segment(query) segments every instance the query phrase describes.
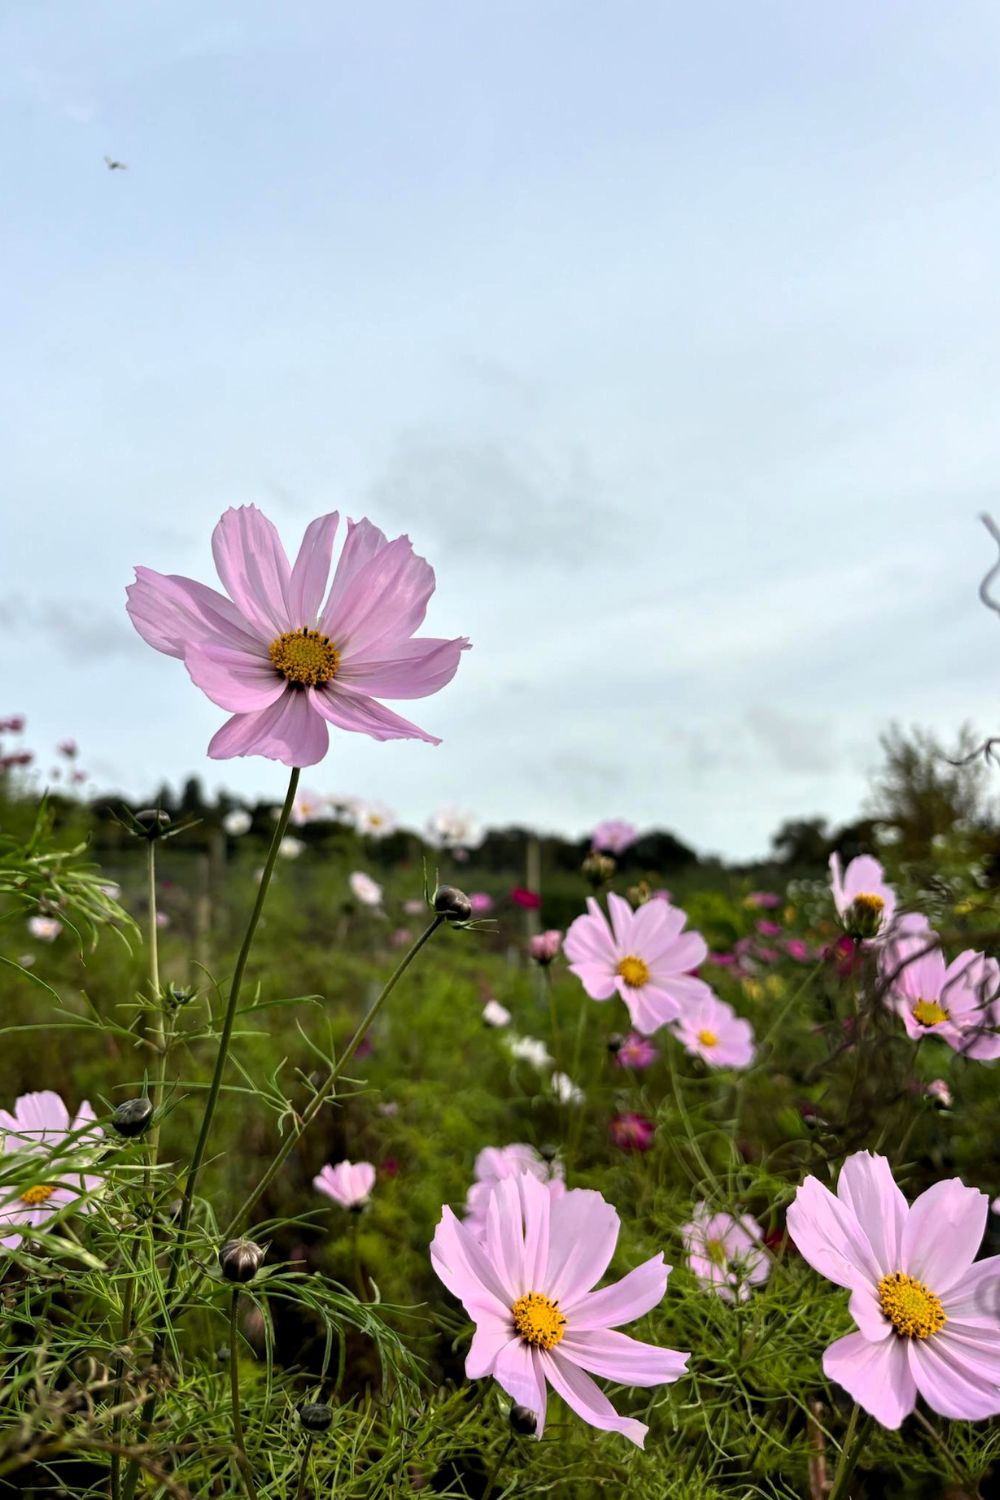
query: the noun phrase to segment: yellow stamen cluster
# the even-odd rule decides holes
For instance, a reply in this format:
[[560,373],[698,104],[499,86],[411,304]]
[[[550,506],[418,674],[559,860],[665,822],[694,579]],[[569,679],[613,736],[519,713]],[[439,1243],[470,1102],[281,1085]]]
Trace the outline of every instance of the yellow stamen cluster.
[[698,1030],[697,1039],[702,1046],[710,1048],[717,1045],[719,1039],[716,1033],[707,1029]]
[[39,1184],[28,1187],[21,1195],[20,1201],[30,1206],[36,1206],[47,1201],[55,1190],[55,1185]]
[[940,1300],[926,1285],[903,1272],[897,1271],[882,1278],[878,1283],[877,1290],[882,1311],[900,1336],[926,1339],[943,1328],[947,1319]]
[[643,959],[634,955],[627,955],[620,960],[616,971],[628,987],[635,989],[641,988],[648,983],[650,976],[649,968]]
[[340,654],[329,638],[318,631],[304,627],[298,631],[285,632],[274,640],[269,647],[269,657],[275,668],[293,685],[305,687],[323,685],[335,677],[340,661]]
[[718,1238],[710,1238],[705,1243],[706,1257],[718,1266],[725,1266],[727,1259],[726,1249],[723,1241]]
[[882,923],[885,906],[884,898],[876,894],[863,892],[856,895],[846,915],[845,924],[849,933],[857,938],[874,938],[878,933]]
[[566,1322],[565,1316],[559,1311],[557,1303],[540,1293],[528,1291],[513,1304],[512,1313],[515,1330],[523,1341],[533,1347],[548,1350],[556,1346],[563,1339]]
[[939,1024],[949,1019],[949,1011],[935,1001],[919,999],[912,1008],[912,1015],[921,1025],[929,1027]]

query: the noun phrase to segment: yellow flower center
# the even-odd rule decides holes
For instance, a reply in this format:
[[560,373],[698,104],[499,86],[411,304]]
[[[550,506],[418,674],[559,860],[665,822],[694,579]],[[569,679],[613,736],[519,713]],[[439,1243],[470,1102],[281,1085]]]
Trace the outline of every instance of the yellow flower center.
[[276,669],[293,685],[305,687],[323,685],[335,676],[340,662],[340,653],[326,635],[304,627],[298,631],[285,632],[274,640],[269,647],[269,657]]
[[876,894],[861,892],[854,899],[854,907],[860,911],[873,917],[879,917],[884,909],[885,903],[883,898]]
[[711,1238],[706,1241],[705,1246],[706,1256],[714,1263],[721,1266],[725,1265],[727,1258],[725,1246],[722,1240],[718,1238]]
[[710,1048],[716,1046],[719,1039],[716,1033],[707,1029],[698,1030],[697,1039],[703,1046]]
[[515,1329],[525,1343],[547,1351],[555,1346],[563,1339],[566,1321],[555,1302],[540,1293],[528,1292],[515,1302],[512,1309],[513,1320]]
[[383,819],[380,815],[373,813],[369,815],[369,820],[370,826],[375,827],[381,826]]
[[913,1007],[912,1013],[915,1019],[922,1025],[929,1027],[934,1026],[950,1019],[948,1010],[935,1001],[919,999]]
[[617,967],[617,974],[622,977],[628,987],[636,989],[642,987],[649,981],[650,971],[644,960],[634,955],[627,955],[621,959]]
[[21,1201],[31,1207],[46,1202],[55,1190],[55,1185],[39,1184],[27,1188],[21,1195]]
[[926,1285],[903,1272],[897,1271],[882,1278],[877,1287],[881,1308],[900,1336],[925,1339],[943,1328],[947,1319],[940,1300]]

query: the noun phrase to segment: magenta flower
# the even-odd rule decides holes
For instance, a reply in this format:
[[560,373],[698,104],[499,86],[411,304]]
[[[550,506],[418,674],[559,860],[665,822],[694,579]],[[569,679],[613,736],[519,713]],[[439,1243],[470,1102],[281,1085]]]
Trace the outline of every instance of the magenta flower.
[[13,715],[0,720],[0,733],[20,733],[24,730],[26,721],[23,715]]
[[470,907],[474,916],[482,916],[488,914],[493,908],[494,902],[492,896],[484,892],[474,892],[469,894]]
[[575,919],[567,932],[564,949],[571,968],[591,998],[603,1002],[617,992],[627,1005],[634,1029],[647,1036],[679,1016],[683,1010],[712,996],[708,986],[689,972],[706,958],[707,946],[698,932],[681,932],[686,922],[685,912],[664,902],[648,902],[633,911],[628,902],[613,892],[607,897],[610,923],[593,897],[587,899],[588,913]]
[[531,958],[541,966],[546,966],[551,963],[558,954],[561,948],[563,935],[561,930],[551,929],[533,936],[529,939],[528,950]]
[[347,538],[324,602],[339,515],[327,514],[309,524],[294,566],[290,567],[275,527],[252,505],[226,511],[213,533],[213,552],[219,576],[230,597],[189,579],[137,567],[135,583],[128,588],[128,612],[141,637],[157,650],[182,659],[193,681],[215,703],[233,715],[214,736],[207,751],[211,758],[260,755],[300,768],[318,763],[328,750],[328,724],[383,740],[409,738],[440,742],[384,706],[378,699],[410,699],[432,695],[452,680],[467,639],[414,638],[435,585],[434,572],[403,536],[391,542],[370,521],[348,522]]
[[681,1232],[689,1268],[704,1288],[714,1291],[724,1300],[731,1303],[748,1300],[751,1286],[766,1282],[770,1272],[770,1260],[764,1247],[761,1226],[749,1215],[735,1217],[726,1213],[712,1213],[705,1202],[695,1205],[694,1219],[682,1227]]
[[756,929],[761,936],[766,937],[776,937],[780,935],[782,931],[781,925],[770,920],[762,919],[756,922]]
[[634,1112],[621,1112],[613,1117],[609,1124],[609,1134],[613,1144],[622,1150],[644,1152],[650,1149],[655,1131],[655,1124],[649,1118]]
[[718,1067],[744,1068],[751,1063],[755,1054],[753,1029],[749,1022],[737,1016],[732,1007],[709,992],[708,997],[688,1008],[674,1024],[674,1032],[689,1053],[701,1057],[709,1066]]
[[884,1157],[861,1151],[845,1160],[835,1195],[810,1175],[798,1190],[787,1216],[788,1233],[812,1268],[851,1293],[849,1310],[859,1329],[827,1347],[823,1359],[824,1374],[842,1387],[883,1426],[894,1430],[914,1408],[918,1392],[933,1410],[946,1417],[972,1420],[1000,1414],[1000,1320],[997,1315],[1000,1286],[1000,1256],[973,1263],[985,1230],[988,1196],[956,1179],[937,1182],[908,1206]]
[[791,938],[787,940],[785,945],[788,956],[799,962],[808,962],[810,958],[810,951],[808,945],[804,940],[797,938]]
[[563,1180],[564,1170],[560,1160],[547,1161],[531,1144],[513,1143],[505,1147],[486,1147],[477,1154],[474,1170],[476,1180],[468,1191],[465,1208],[464,1222],[475,1235],[485,1235],[487,1210],[492,1189],[498,1182],[527,1173],[548,1186],[555,1196],[561,1196],[565,1189]]
[[484,1244],[445,1207],[431,1246],[432,1265],[443,1284],[459,1299],[477,1326],[465,1364],[468,1379],[492,1376],[516,1403],[526,1406],[536,1417],[538,1438],[543,1434],[549,1384],[578,1415],[598,1429],[620,1432],[642,1448],[648,1428],[642,1422],[620,1416],[590,1375],[597,1375],[628,1386],[653,1386],[672,1382],[684,1374],[688,1355],[642,1343],[616,1331],[619,1325],[644,1315],[663,1298],[669,1270],[659,1253],[608,1288],[591,1290],[608,1268],[616,1246],[620,1222],[617,1212],[594,1190],[573,1189],[555,1201],[535,1178],[526,1173],[497,1183],[491,1191]]
[[593,849],[618,857],[634,844],[638,836],[638,830],[628,822],[620,819],[609,819],[598,824],[590,838]]
[[782,898],[778,893],[761,891],[756,891],[749,894],[745,899],[747,905],[764,909],[775,908],[781,904]]
[[541,906],[541,898],[539,894],[525,887],[513,887],[510,893],[511,897],[515,904],[526,910],[538,910]]
[[639,1071],[651,1066],[659,1056],[659,1050],[647,1039],[633,1032],[628,1034],[621,1043],[616,1052],[615,1059],[618,1066]]
[[374,1165],[368,1162],[352,1163],[346,1159],[334,1165],[327,1164],[313,1180],[313,1187],[323,1193],[345,1209],[360,1209],[367,1204],[375,1182],[376,1172]]
[[[78,1166],[69,1171],[70,1159],[81,1151],[94,1151],[102,1132],[85,1128],[96,1119],[89,1103],[84,1100],[72,1121],[63,1099],[54,1091],[46,1090],[22,1095],[16,1100],[13,1113],[0,1109],[0,1129],[3,1133],[3,1155],[16,1154],[19,1160],[38,1159],[37,1179],[10,1184],[3,1191],[15,1195],[0,1203],[0,1245],[10,1250],[63,1209],[97,1188],[103,1179],[82,1172]],[[79,1203],[80,1212],[90,1212],[90,1205],[85,1200]]]
[[834,903],[843,926],[850,936],[860,939],[869,940],[884,936],[892,923],[896,904],[894,891],[885,881],[883,868],[879,861],[868,855],[858,856],[849,862],[846,871],[842,872],[839,854],[832,853],[829,862]]
[[915,1040],[931,1034],[947,1042],[951,1049],[978,1060],[993,1060],[1000,1056],[1000,1037],[995,1029],[1000,1023],[1000,964],[977,951],[967,949],[946,966],[938,937],[920,914],[909,914],[899,921],[882,955],[881,970],[889,988],[888,999],[902,1019],[908,1035]]

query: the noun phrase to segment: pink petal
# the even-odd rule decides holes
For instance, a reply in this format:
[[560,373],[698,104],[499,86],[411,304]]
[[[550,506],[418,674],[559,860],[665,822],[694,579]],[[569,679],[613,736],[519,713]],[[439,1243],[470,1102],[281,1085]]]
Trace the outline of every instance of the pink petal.
[[591,1289],[605,1272],[614,1253],[620,1224],[619,1216],[613,1207],[596,1190],[574,1189],[550,1204],[549,1251],[543,1288],[535,1288],[556,1301],[572,1302]]
[[542,1355],[542,1365],[546,1377],[554,1389],[575,1412],[591,1425],[601,1430],[620,1432],[642,1449],[648,1428],[645,1424],[619,1415],[606,1397],[589,1376],[568,1359],[561,1358],[558,1349]]
[[208,752],[209,758],[222,759],[237,756],[258,755],[277,760],[288,766],[306,767],[321,761],[328,748],[328,732],[323,718],[311,709],[311,693],[288,689],[273,705],[257,712],[237,713],[223,725],[210,742]]
[[268,707],[286,691],[287,685],[284,679],[275,669],[260,647],[255,655],[228,646],[206,645],[189,645],[184,655],[185,665],[192,679],[213,702],[231,713],[249,713]]
[[987,1194],[966,1186],[957,1178],[937,1182],[917,1198],[910,1208],[901,1241],[901,1269],[925,1283],[939,1296],[957,1284],[968,1271],[980,1246],[985,1231],[988,1208]]
[[275,527],[254,505],[227,509],[213,532],[212,548],[219,577],[240,611],[270,640],[298,625],[289,614],[287,594],[290,578],[288,561]]
[[579,978],[588,996],[594,1000],[603,1001],[614,995],[618,986],[614,970],[593,962],[570,963],[570,971]]
[[508,1177],[495,1183],[487,1206],[485,1250],[502,1284],[509,1294],[509,1306],[527,1291],[535,1289],[525,1281],[524,1266],[524,1240],[522,1224],[521,1197],[517,1179]]
[[894,1333],[893,1325],[885,1316],[874,1287],[867,1285],[853,1289],[849,1301],[849,1312],[863,1335],[871,1342],[878,1342]]
[[328,598],[323,610],[322,619],[328,618],[331,609],[339,603],[354,577],[380,551],[389,545],[387,537],[366,517],[359,522],[348,520],[347,534],[336,569]]
[[501,1350],[512,1341],[512,1325],[509,1315],[506,1319],[480,1314],[466,1359],[465,1372],[468,1379],[478,1379],[492,1374],[495,1361]]
[[346,658],[356,658],[374,651],[380,642],[398,643],[409,639],[424,620],[427,603],[435,587],[434,571],[425,560],[416,556],[408,537],[400,537],[381,548],[355,572],[341,593],[336,581],[322,619],[322,628]]
[[806,1176],[788,1210],[786,1223],[789,1235],[805,1259],[820,1273],[838,1285],[852,1289],[860,1286],[877,1284],[881,1277],[873,1250],[854,1213],[813,1176]]
[[688,1354],[641,1342],[622,1333],[610,1330],[577,1331],[573,1328],[568,1331],[559,1345],[559,1353],[590,1373],[626,1385],[641,1387],[673,1382],[686,1372]]
[[563,1300],[562,1306],[575,1332],[613,1327],[629,1322],[643,1315],[660,1302],[665,1292],[670,1268],[664,1264],[661,1252],[636,1268],[618,1281],[596,1292],[589,1292],[576,1299]]
[[863,1151],[854,1154],[845,1160],[838,1179],[837,1196],[854,1215],[872,1247],[881,1277],[901,1268],[901,1241],[908,1210],[905,1197],[895,1183],[889,1163],[886,1158]]
[[648,957],[671,946],[679,937],[686,921],[685,912],[663,900],[649,900],[634,912],[634,934],[643,945],[640,950],[643,956]]
[[895,1430],[916,1404],[916,1385],[907,1363],[906,1344],[917,1341],[895,1337],[879,1342],[870,1342],[860,1333],[852,1333],[829,1346],[823,1355],[823,1370],[827,1377],[841,1386],[884,1427]]
[[195,581],[176,575],[163,575],[144,567],[136,567],[136,582],[127,588],[127,611],[137,631],[148,644],[166,654],[182,658],[186,648],[194,642],[222,644],[253,651],[259,649],[260,641],[252,625],[231,602],[220,593]]
[[476,1321],[481,1317],[502,1321],[510,1326],[512,1299],[488,1257],[473,1235],[455,1217],[451,1209],[446,1207],[436,1229],[430,1251],[433,1268],[441,1281],[460,1301]]
[[[707,945],[701,934],[693,931],[683,933],[664,945],[653,947],[646,957],[651,969],[655,972],[662,966],[675,974],[683,974],[689,970],[696,969],[707,957]],[[657,906],[665,907],[664,903],[658,901]]]
[[542,1362],[537,1352],[516,1337],[498,1353],[492,1372],[494,1378],[514,1401],[535,1413],[538,1422],[537,1436],[541,1437],[544,1427],[547,1399]]
[[398,739],[418,739],[437,746],[441,741],[393,712],[375,700],[347,688],[329,685],[316,689],[309,689],[309,697],[317,712],[330,723],[342,729],[365,734],[379,741]]
[[524,1227],[523,1275],[523,1291],[540,1290],[546,1278],[551,1238],[551,1207],[553,1200],[553,1182],[540,1180],[526,1172],[521,1172],[515,1180],[520,1196]]
[[948,1319],[973,1320],[987,1319],[992,1326],[1000,1314],[1000,1254],[978,1261],[953,1285],[941,1297]]
[[293,628],[305,626],[312,627],[318,622],[329,575],[333,544],[339,522],[338,512],[331,512],[312,521],[306,530],[287,587],[288,614]]
[[679,1002],[664,990],[647,983],[641,990],[625,986],[624,980],[619,979],[615,982],[620,995],[627,1006],[634,1029],[644,1035],[652,1035],[663,1026],[678,1018],[681,1013]]
[[623,952],[628,951],[635,935],[635,917],[631,906],[627,900],[613,892],[609,892],[607,898],[608,911],[612,930],[618,949]]
[[344,658],[338,670],[337,681],[374,697],[392,699],[416,699],[435,693],[449,683],[455,674],[463,651],[470,649],[470,642],[465,637],[449,640],[428,638],[413,640],[394,646],[391,656],[381,659]]
[[[974,1360],[970,1360],[961,1342],[943,1335],[933,1335],[926,1340],[908,1339],[903,1341],[907,1346],[910,1373],[919,1392],[933,1410],[943,1416],[955,1419],[975,1420],[1000,1414],[1000,1390],[997,1383],[1000,1372],[994,1360],[987,1379]],[[987,1344],[985,1353],[993,1352]]]

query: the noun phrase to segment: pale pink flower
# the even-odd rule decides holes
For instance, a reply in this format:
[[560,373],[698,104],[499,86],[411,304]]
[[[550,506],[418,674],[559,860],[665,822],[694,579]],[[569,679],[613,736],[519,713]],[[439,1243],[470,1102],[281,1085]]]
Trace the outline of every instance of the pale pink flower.
[[468,1190],[463,1221],[478,1235],[485,1234],[486,1216],[491,1190],[496,1183],[527,1172],[541,1182],[553,1185],[553,1193],[558,1196],[565,1192],[563,1164],[557,1158],[550,1160],[544,1158],[532,1145],[525,1143],[513,1143],[504,1147],[485,1147],[477,1155],[474,1167],[475,1181]]
[[473,915],[478,916],[486,915],[493,909],[494,903],[492,896],[484,892],[474,892],[469,894],[469,901]]
[[867,940],[883,937],[891,927],[896,905],[895,893],[885,880],[883,866],[873,856],[863,855],[853,858],[843,873],[839,856],[836,852],[830,855],[829,864],[834,905],[845,929],[852,937]]
[[744,899],[747,905],[763,909],[775,908],[781,904],[782,898],[778,893],[762,891],[756,891],[751,893]]
[[32,936],[41,941],[50,942],[54,941],[63,930],[63,924],[56,918],[40,914],[34,914],[27,919],[27,927]]
[[419,738],[434,744],[438,741],[376,700],[421,698],[436,692],[452,679],[468,641],[416,638],[435,584],[433,571],[403,536],[391,542],[370,521],[348,522],[347,537],[324,603],[339,515],[330,512],[311,523],[291,568],[274,526],[253,505],[226,511],[214,532],[213,552],[219,576],[230,597],[187,578],[136,568],[136,582],[128,588],[128,612],[138,632],[153,648],[182,659],[192,679],[212,701],[233,715],[212,739],[207,753],[214,759],[257,754],[300,768],[320,762],[328,748],[328,723],[378,739]]
[[157,928],[166,929],[170,927],[171,923],[171,919],[168,913],[162,910],[158,910],[155,919]]
[[638,839],[638,829],[623,819],[609,819],[598,824],[591,836],[592,848],[619,857]]
[[841,1170],[835,1195],[810,1175],[798,1190],[787,1216],[788,1233],[812,1268],[851,1293],[849,1310],[859,1330],[830,1344],[823,1357],[823,1371],[886,1428],[895,1429],[913,1410],[919,1393],[934,1411],[949,1418],[973,1420],[1000,1414],[1000,1256],[973,1263],[986,1226],[988,1196],[954,1178],[936,1183],[908,1206],[884,1157],[861,1151],[847,1158]]
[[416,899],[409,899],[404,902],[403,909],[407,915],[423,915],[427,910],[427,906],[424,900],[418,898]]
[[375,907],[381,905],[383,894],[383,888],[371,877],[364,872],[356,871],[349,876],[349,886],[356,899],[366,906]]
[[314,1187],[345,1209],[361,1208],[368,1202],[376,1177],[375,1166],[368,1162],[352,1163],[346,1159],[334,1165],[327,1164],[313,1180]]
[[281,840],[278,847],[278,853],[281,858],[288,859],[295,859],[301,856],[306,847],[305,843],[294,835],[286,834]]
[[353,826],[358,833],[377,841],[384,839],[394,833],[398,825],[394,812],[385,804],[377,802],[367,802],[355,801],[351,808]]
[[70,759],[75,758],[78,753],[78,746],[76,740],[69,738],[57,744],[57,751],[64,756]]
[[927,1097],[944,1109],[950,1109],[953,1104],[953,1097],[951,1089],[945,1080],[937,1079],[926,1085],[925,1092]]
[[615,1059],[618,1066],[640,1071],[652,1065],[658,1059],[659,1051],[650,1041],[636,1033],[629,1033],[617,1048]]
[[591,1290],[609,1268],[621,1224],[615,1209],[593,1190],[573,1189],[557,1200],[529,1173],[494,1184],[486,1213],[486,1235],[483,1243],[445,1207],[431,1246],[432,1265],[445,1286],[459,1299],[477,1326],[465,1364],[469,1379],[492,1376],[515,1402],[525,1406],[536,1416],[538,1438],[544,1430],[548,1384],[587,1422],[602,1430],[620,1432],[642,1448],[648,1428],[638,1420],[622,1417],[590,1377],[594,1374],[628,1386],[654,1386],[672,1382],[684,1374],[688,1355],[639,1342],[615,1330],[645,1313],[662,1300],[669,1271],[660,1253],[608,1288]]
[[491,998],[484,1004],[482,1012],[482,1020],[491,1027],[502,1028],[509,1024],[512,1018],[511,1012],[495,999]]
[[729,1303],[748,1300],[751,1286],[766,1282],[770,1272],[770,1260],[763,1246],[761,1226],[749,1215],[735,1217],[727,1213],[712,1213],[707,1204],[701,1201],[695,1207],[693,1220],[681,1228],[681,1235],[690,1269],[704,1288],[712,1290]]
[[755,1054],[753,1029],[750,1023],[737,1015],[731,1006],[710,993],[707,997],[691,1005],[673,1025],[674,1032],[689,1053],[700,1057],[709,1065],[715,1067],[744,1068],[751,1063]]
[[328,813],[329,805],[328,799],[322,794],[306,789],[300,789],[293,800],[289,821],[293,826],[303,826],[323,818]]
[[240,837],[249,832],[252,825],[252,816],[245,808],[234,808],[223,817],[222,826],[227,835],[231,837]]
[[0,720],[0,733],[20,733],[24,730],[26,721],[23,715],[13,715]]
[[[18,1160],[31,1164],[34,1173],[37,1157],[37,1177],[6,1186],[0,1194],[0,1246],[11,1250],[62,1209],[99,1187],[102,1179],[85,1173],[78,1159],[81,1152],[93,1154],[101,1139],[100,1129],[88,1129],[96,1117],[89,1103],[84,1100],[72,1121],[63,1100],[55,1091],[46,1090],[24,1094],[16,1100],[13,1113],[0,1109],[0,1129],[3,1133],[3,1155],[16,1153]],[[90,1205],[85,1200],[79,1203],[80,1212],[90,1212]]]
[[444,807],[435,812],[428,821],[426,831],[427,842],[434,848],[459,852],[465,852],[480,847],[485,838],[485,831],[480,823],[472,814],[453,807]]
[[561,930],[551,929],[532,936],[528,943],[528,950],[531,957],[540,965],[545,966],[551,963],[558,954],[562,943],[563,935]]
[[711,996],[710,987],[689,972],[706,958],[707,948],[703,938],[696,932],[681,932],[686,922],[685,912],[664,902],[648,902],[633,911],[628,902],[613,892],[607,898],[610,923],[594,897],[587,898],[588,913],[575,919],[567,932],[564,948],[572,972],[579,977],[589,997],[602,1002],[617,993],[627,1005],[634,1029],[648,1035],[679,1016],[682,1010]]
[[399,927],[392,932],[389,939],[390,946],[394,948],[399,948],[409,946],[412,941],[412,931],[406,927]]
[[1000,1022],[1000,964],[975,950],[966,950],[946,966],[939,939],[921,915],[911,914],[899,920],[882,951],[880,968],[888,988],[887,999],[901,1017],[908,1035],[915,1039],[933,1034],[946,1042],[954,1050],[977,1060],[993,1060],[1000,1056],[1000,1036],[996,1029]]

